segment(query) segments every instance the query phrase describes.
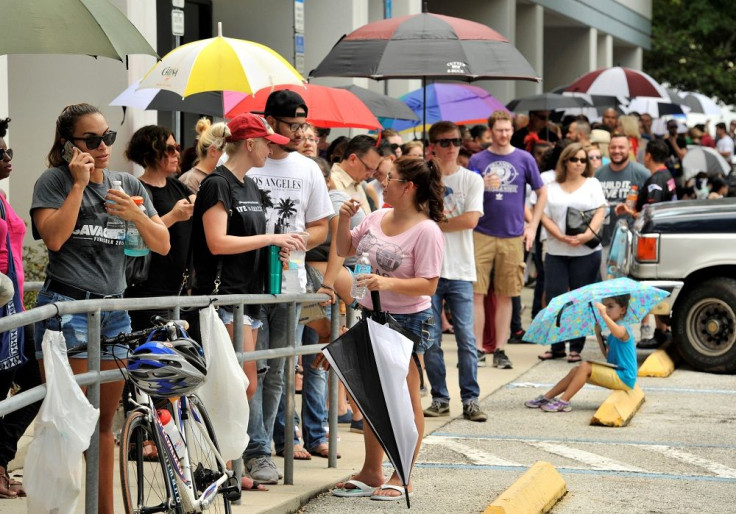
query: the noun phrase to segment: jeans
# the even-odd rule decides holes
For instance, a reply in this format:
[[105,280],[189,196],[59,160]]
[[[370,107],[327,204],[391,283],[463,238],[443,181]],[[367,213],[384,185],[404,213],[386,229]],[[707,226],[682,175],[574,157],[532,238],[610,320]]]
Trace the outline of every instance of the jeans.
[[522,319],[522,307],[521,296],[516,296],[511,298],[512,302],[512,316],[510,326],[511,334],[513,334],[523,330]]
[[[477,357],[476,343],[473,330],[474,323],[473,306],[473,282],[458,280],[451,280],[440,278],[438,284],[436,292],[432,297],[432,308],[435,319],[440,319],[443,298],[447,303],[452,314],[453,324],[458,351],[459,373],[459,382],[463,403],[473,400],[477,400],[480,392],[477,380]],[[431,339],[434,343],[426,351],[424,355],[424,362],[431,389],[432,399],[444,402],[449,402],[450,398],[446,383],[446,370],[443,351],[441,347],[441,324],[437,323],[430,327]]]
[[[283,383],[284,357],[257,361],[258,377],[258,384],[256,392],[249,401],[250,413],[248,431],[250,441],[244,453],[244,460],[260,456],[271,456],[271,444],[275,422],[282,393]],[[282,348],[289,346],[287,338],[288,322],[288,303],[263,305],[257,319],[264,324],[258,334],[256,349],[260,350]],[[295,316],[299,317],[299,305]],[[293,322],[296,329],[296,318]]]
[[[304,440],[304,447],[310,451],[322,444],[326,444],[328,440],[327,432],[323,425],[323,421],[327,416],[326,400],[327,374],[323,369],[313,369],[311,365],[318,354],[302,355],[302,366],[304,370],[302,389],[302,433]],[[285,443],[285,394],[282,394],[282,399],[279,406],[279,410],[274,429],[274,444],[277,453],[283,452]],[[319,339],[316,331],[304,325],[300,325],[303,330],[301,345],[312,345],[319,344]],[[295,445],[299,442],[295,437]]]
[[[588,255],[575,257],[547,254],[545,262],[545,286],[548,303],[555,297],[580,287],[596,282],[599,273],[601,254],[600,250]],[[569,340],[570,346],[570,352],[581,352],[585,342],[585,337]],[[556,353],[565,353],[565,342],[551,344],[551,352]]]
[[431,329],[436,326],[435,320],[441,319],[434,316],[432,308],[426,310],[410,314],[391,314],[394,319],[405,329],[421,337],[419,345],[414,349],[417,354],[425,354],[434,345],[434,341],[431,337]]

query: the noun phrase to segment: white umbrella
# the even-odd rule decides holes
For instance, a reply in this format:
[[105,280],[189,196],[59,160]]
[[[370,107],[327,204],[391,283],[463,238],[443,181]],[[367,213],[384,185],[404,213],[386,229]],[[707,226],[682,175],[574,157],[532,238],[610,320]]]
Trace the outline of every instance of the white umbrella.
[[683,179],[687,180],[702,171],[710,175],[716,175],[720,174],[727,175],[731,172],[731,165],[715,149],[708,147],[696,145],[688,145],[686,156],[682,159],[683,175]]
[[625,108],[627,113],[636,112],[640,114],[648,113],[653,118],[659,118],[668,115],[680,115],[685,114],[690,110],[689,107],[668,101],[659,97],[634,97]]
[[684,92],[680,94],[683,96],[683,103],[691,109],[691,112],[704,114],[710,116],[722,116],[722,110],[712,98],[697,92]]

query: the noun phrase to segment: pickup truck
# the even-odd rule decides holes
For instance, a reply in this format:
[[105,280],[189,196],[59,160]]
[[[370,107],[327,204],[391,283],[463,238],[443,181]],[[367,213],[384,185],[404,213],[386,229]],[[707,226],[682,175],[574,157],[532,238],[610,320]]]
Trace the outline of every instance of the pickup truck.
[[631,230],[623,220],[616,227],[606,265],[608,278],[624,276],[670,291],[671,295],[654,309],[653,313],[663,317],[671,326],[674,348],[695,370],[722,373],[736,373],[736,197],[714,200],[702,200],[667,202],[646,206]]

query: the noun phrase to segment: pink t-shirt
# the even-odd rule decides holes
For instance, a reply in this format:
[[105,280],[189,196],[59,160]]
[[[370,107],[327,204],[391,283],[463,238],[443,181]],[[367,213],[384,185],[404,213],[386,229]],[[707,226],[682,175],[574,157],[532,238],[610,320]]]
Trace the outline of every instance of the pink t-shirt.
[[18,216],[1,193],[0,195],[0,201],[2,201],[6,212],[6,219],[0,218],[0,272],[7,273],[8,265],[8,257],[6,241],[6,235],[9,230],[10,241],[13,254],[15,269],[17,275],[18,285],[22,295],[24,284],[24,276],[22,256],[22,247],[24,238],[26,231],[26,226],[22,218]]
[[[402,233],[395,236],[388,236],[381,230],[381,221],[391,209],[383,209],[370,213],[351,233],[353,246],[357,248],[357,255],[368,252],[373,273],[383,276],[401,278],[413,278],[420,277],[430,279],[439,277],[444,254],[444,238],[440,229],[433,220],[424,220]],[[399,314],[410,314],[423,311],[431,307],[431,297],[427,295],[417,296],[409,296],[389,291],[380,291],[381,310]],[[374,308],[369,293],[359,303],[369,309]]]

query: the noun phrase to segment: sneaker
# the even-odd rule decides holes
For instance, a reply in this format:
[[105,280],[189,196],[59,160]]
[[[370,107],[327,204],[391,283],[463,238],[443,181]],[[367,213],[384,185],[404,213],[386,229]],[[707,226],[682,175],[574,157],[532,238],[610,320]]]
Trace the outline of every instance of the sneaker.
[[642,349],[655,349],[659,348],[667,343],[671,340],[671,332],[655,329],[654,332],[653,337],[649,339],[640,341],[636,346],[637,348]]
[[570,412],[571,408],[570,403],[559,399],[554,399],[540,406],[540,409],[547,412]]
[[431,404],[428,408],[423,411],[425,417],[434,417],[449,416],[450,412],[450,408],[449,403],[443,402],[437,400],[433,400]]
[[[486,354],[483,350],[478,350],[478,360],[477,358],[478,364],[477,362],[478,367],[485,367],[486,365]],[[459,368],[459,363],[458,366]]]
[[353,414],[351,410],[349,408],[344,415],[338,415],[338,424],[347,424],[351,423]]
[[350,432],[362,434],[364,433],[363,420],[363,419],[359,420],[355,420],[351,421],[350,426]]
[[651,339],[654,337],[654,326],[649,324],[641,324],[640,331],[640,339],[643,341]]
[[[488,418],[486,414],[481,410],[477,401],[476,400],[472,400],[467,403],[463,405],[463,415],[464,419],[476,422],[486,422]],[[449,412],[449,406],[448,409]]]
[[278,484],[280,476],[278,469],[270,456],[259,456],[248,459],[245,466],[246,470],[252,479],[261,483],[268,484]]
[[500,369],[512,369],[513,365],[506,355],[504,350],[499,349],[494,352],[493,357],[493,366]]
[[539,396],[532,400],[527,401],[523,404],[529,408],[540,408],[541,406],[546,404],[550,402],[549,398],[548,400],[544,395],[539,395]]

